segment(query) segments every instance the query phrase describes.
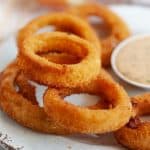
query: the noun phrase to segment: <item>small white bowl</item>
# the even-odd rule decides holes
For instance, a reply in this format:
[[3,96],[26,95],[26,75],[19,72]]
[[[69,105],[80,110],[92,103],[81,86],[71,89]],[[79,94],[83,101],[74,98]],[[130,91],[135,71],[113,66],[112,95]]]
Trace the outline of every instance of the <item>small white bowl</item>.
[[127,45],[129,43],[138,39],[143,39],[145,37],[150,37],[150,34],[146,34],[142,35],[138,35],[132,36],[128,38],[119,44],[113,51],[111,58],[111,65],[113,70],[118,76],[120,78],[126,82],[135,86],[147,89],[150,89],[150,85],[148,85],[134,81],[129,79],[122,74],[118,69],[116,65],[116,58],[118,54],[122,49],[123,51],[123,47]]

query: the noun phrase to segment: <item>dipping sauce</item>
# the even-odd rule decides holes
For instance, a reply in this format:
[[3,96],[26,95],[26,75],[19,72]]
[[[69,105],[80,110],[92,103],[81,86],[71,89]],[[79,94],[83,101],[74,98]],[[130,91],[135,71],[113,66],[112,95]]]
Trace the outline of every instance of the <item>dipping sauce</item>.
[[140,39],[136,39],[129,42],[128,44],[121,48],[121,49],[116,57],[116,66],[118,70],[124,76],[128,79],[136,82],[148,85],[150,85],[150,36],[148,37],[144,37]]

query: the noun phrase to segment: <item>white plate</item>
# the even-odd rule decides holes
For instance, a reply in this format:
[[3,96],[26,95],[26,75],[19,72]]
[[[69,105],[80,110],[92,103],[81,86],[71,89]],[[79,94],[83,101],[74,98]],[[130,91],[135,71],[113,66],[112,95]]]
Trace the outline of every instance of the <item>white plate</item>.
[[[125,149],[118,145],[114,138],[112,134],[107,134],[96,137],[83,135],[65,136],[59,136],[42,134],[34,132],[17,124],[17,123],[9,118],[5,114],[0,111],[0,140],[3,146],[3,147],[7,147],[6,144],[16,149],[19,148],[26,150],[82,150],[118,150]],[[123,6],[117,5],[119,6],[112,6],[112,9],[118,13],[118,14],[124,18],[124,19],[128,24],[133,34],[144,33],[150,33],[150,19],[149,21],[150,15],[150,8],[146,7],[132,6]],[[16,57],[16,50],[15,39],[14,37],[10,37],[9,39],[0,45],[0,71],[13,59]],[[126,89],[130,95],[140,94],[141,93],[146,92],[146,90],[145,90],[131,86],[124,82],[119,80],[116,76],[114,76]],[[73,96],[69,99],[74,100],[74,96]],[[85,99],[88,97],[84,95]],[[38,89],[39,90],[42,88]]]

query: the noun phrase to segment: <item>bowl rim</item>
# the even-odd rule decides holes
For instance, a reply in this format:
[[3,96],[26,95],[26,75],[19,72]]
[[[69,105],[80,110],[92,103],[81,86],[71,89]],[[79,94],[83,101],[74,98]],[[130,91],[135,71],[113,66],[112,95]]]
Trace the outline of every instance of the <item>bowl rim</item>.
[[120,43],[113,51],[111,57],[111,63],[112,69],[119,78],[128,83],[137,87],[143,88],[146,89],[150,89],[150,85],[149,85],[142,83],[134,81],[130,79],[129,79],[122,74],[118,69],[116,65],[116,58],[118,54],[121,50],[123,50],[122,48],[128,44],[136,40],[145,38],[150,37],[150,34],[137,34],[139,35],[134,35],[129,37],[125,40]]

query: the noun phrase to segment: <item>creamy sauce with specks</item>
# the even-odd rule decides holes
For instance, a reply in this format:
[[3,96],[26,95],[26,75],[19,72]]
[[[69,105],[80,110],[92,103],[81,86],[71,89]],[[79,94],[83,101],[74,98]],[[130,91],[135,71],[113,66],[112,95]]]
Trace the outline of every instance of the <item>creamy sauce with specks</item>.
[[127,45],[123,47],[122,48],[118,54],[116,58],[116,65],[119,71],[127,78],[133,81],[134,81],[145,84],[150,85],[150,37],[144,37],[146,38],[138,39],[134,41],[129,42],[128,45]]

